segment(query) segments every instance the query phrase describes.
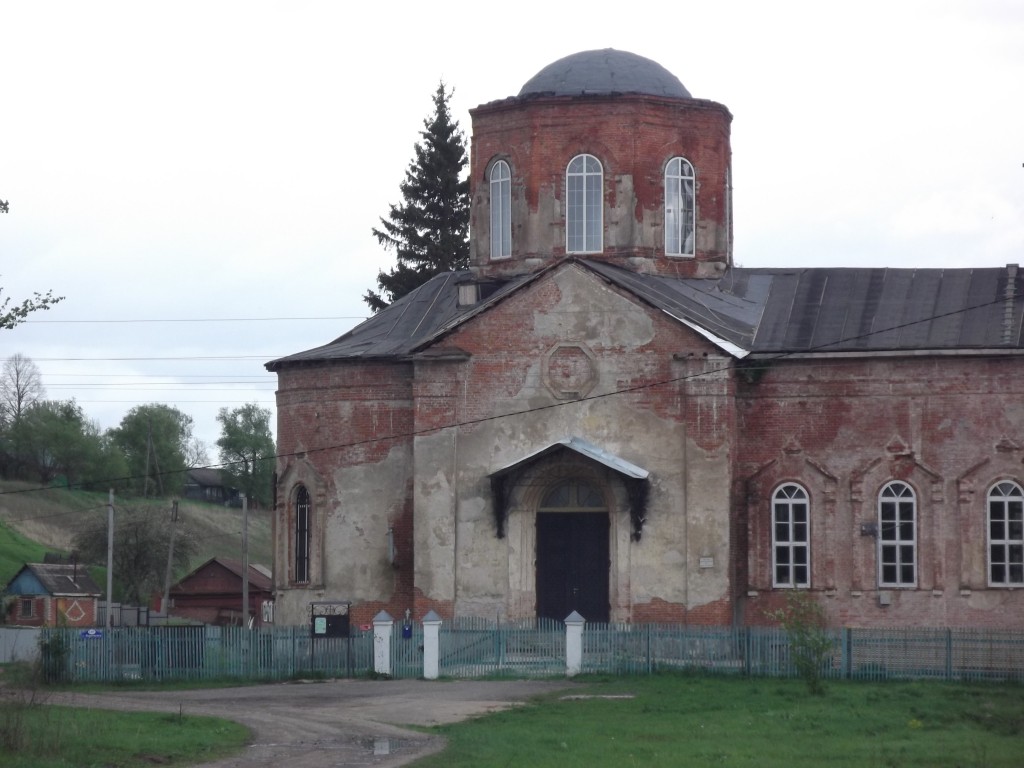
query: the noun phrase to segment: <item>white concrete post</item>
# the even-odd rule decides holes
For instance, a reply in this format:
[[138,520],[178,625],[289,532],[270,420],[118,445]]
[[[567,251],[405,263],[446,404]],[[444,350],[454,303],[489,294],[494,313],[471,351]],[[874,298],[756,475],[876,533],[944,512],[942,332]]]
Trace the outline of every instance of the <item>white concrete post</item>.
[[566,674],[570,677],[580,673],[582,669],[582,663],[583,649],[582,636],[585,619],[575,610],[565,619],[566,631]]
[[387,612],[382,610],[373,618],[374,646],[374,657],[373,661],[375,674],[391,676],[391,642],[394,620]]
[[422,621],[424,632],[424,655],[423,664],[424,668],[423,677],[428,680],[436,680],[439,675],[439,630],[443,620],[435,611],[431,610],[424,617]]

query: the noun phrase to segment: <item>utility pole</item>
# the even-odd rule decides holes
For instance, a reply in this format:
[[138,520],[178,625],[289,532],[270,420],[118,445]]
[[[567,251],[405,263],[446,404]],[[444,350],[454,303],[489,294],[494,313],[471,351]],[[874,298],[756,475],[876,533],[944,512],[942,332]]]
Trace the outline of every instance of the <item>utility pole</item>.
[[144,498],[148,498],[149,474],[149,466],[150,458],[153,453],[152,438],[152,428],[151,417],[147,423],[147,439],[146,456],[144,481]]
[[161,605],[165,617],[169,615],[169,592],[171,581],[176,527],[178,520],[178,507],[179,503],[176,498],[172,503],[172,514],[168,556],[165,574],[165,581],[162,604]]
[[110,488],[108,498],[108,536],[107,559],[106,598],[106,606],[105,625],[108,632],[112,627],[112,592],[113,570],[114,528],[114,490]]
[[247,629],[249,625],[249,564],[248,541],[248,503],[247,494],[243,490],[242,497],[242,569],[243,573],[242,592],[242,626]]

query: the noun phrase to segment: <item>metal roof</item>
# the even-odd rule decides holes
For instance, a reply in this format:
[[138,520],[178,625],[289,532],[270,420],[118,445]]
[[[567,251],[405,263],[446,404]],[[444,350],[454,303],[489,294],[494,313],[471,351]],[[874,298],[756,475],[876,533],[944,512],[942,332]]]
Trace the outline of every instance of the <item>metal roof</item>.
[[468,307],[460,307],[458,303],[458,285],[471,277],[468,270],[443,272],[328,344],[271,361],[266,367],[271,371],[286,365],[346,359],[392,359],[408,355],[443,329],[456,325],[534,276],[524,276],[493,285],[494,289],[485,301]]
[[567,449],[601,464],[621,474],[634,479],[643,480],[648,478],[650,473],[646,470],[606,451],[599,447],[576,436],[562,439],[492,472],[490,477],[500,477],[510,473],[521,467],[528,465],[547,455],[559,450]]
[[1004,268],[950,269],[828,268],[790,270],[734,269],[726,279],[736,279],[747,275],[770,279],[771,287],[752,347],[754,352],[775,353],[883,352],[942,351],[1021,347],[1024,312],[1024,280],[1015,266]]
[[458,284],[473,278],[468,271],[443,273],[329,344],[268,362],[267,369],[337,360],[396,359],[419,353],[437,339],[553,269],[572,263],[700,332],[732,356],[765,355],[941,351],[945,352],[990,349],[1018,350],[1024,346],[1024,278],[1016,267],[967,269],[815,268],[800,269],[732,268],[719,278],[699,279],[643,274],[602,262],[568,258],[538,272],[491,284],[493,293],[471,307],[458,306]]
[[561,96],[571,96],[585,94],[605,95],[615,93],[630,93],[688,99],[692,96],[676,76],[656,62],[635,54],[610,48],[598,50],[584,51],[567,56],[546,66],[523,85],[518,97],[546,94]]
[[19,576],[27,570],[47,593],[53,596],[101,596],[101,590],[89,574],[84,564],[27,563],[9,583],[9,587],[20,581]]

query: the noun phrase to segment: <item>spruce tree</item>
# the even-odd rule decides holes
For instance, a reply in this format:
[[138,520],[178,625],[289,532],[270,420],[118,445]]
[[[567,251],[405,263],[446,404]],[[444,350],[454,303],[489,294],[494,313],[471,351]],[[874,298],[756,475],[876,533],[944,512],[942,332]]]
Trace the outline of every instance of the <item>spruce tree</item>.
[[379,293],[369,289],[363,299],[375,313],[440,273],[469,267],[469,183],[462,173],[468,161],[464,137],[457,122],[452,120],[448,103],[451,95],[442,81],[434,93],[434,113],[425,119],[420,141],[414,145],[414,157],[400,186],[403,202],[397,205],[391,204],[388,216],[380,218],[381,226],[372,230],[379,243],[396,254],[397,265],[388,272],[380,271],[377,278]]

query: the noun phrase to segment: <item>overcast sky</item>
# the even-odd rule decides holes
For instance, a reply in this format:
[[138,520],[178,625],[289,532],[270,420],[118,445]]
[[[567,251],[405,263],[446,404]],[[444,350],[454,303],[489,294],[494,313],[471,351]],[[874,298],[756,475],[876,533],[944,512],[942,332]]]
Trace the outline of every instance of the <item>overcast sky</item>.
[[75,399],[103,429],[117,425],[131,406],[151,402],[171,403],[195,419],[195,431],[216,461],[217,410],[253,402],[273,408],[275,380],[262,363],[334,340],[368,313],[361,296],[393,258],[377,246],[370,230],[393,203],[439,79],[455,88],[452,111],[469,137],[469,108],[511,95],[547,63],[580,50],[614,47],[654,59],[676,75],[694,96],[723,103],[733,114],[735,261],[743,266],[989,267],[1024,262],[1024,3],[1019,0],[863,0],[857,3],[703,0],[604,6],[563,3],[397,2],[32,2],[0,0],[0,197],[11,205],[0,217],[0,287],[13,301],[50,288],[66,300],[0,337],[0,360],[20,352],[37,362],[50,399]]

